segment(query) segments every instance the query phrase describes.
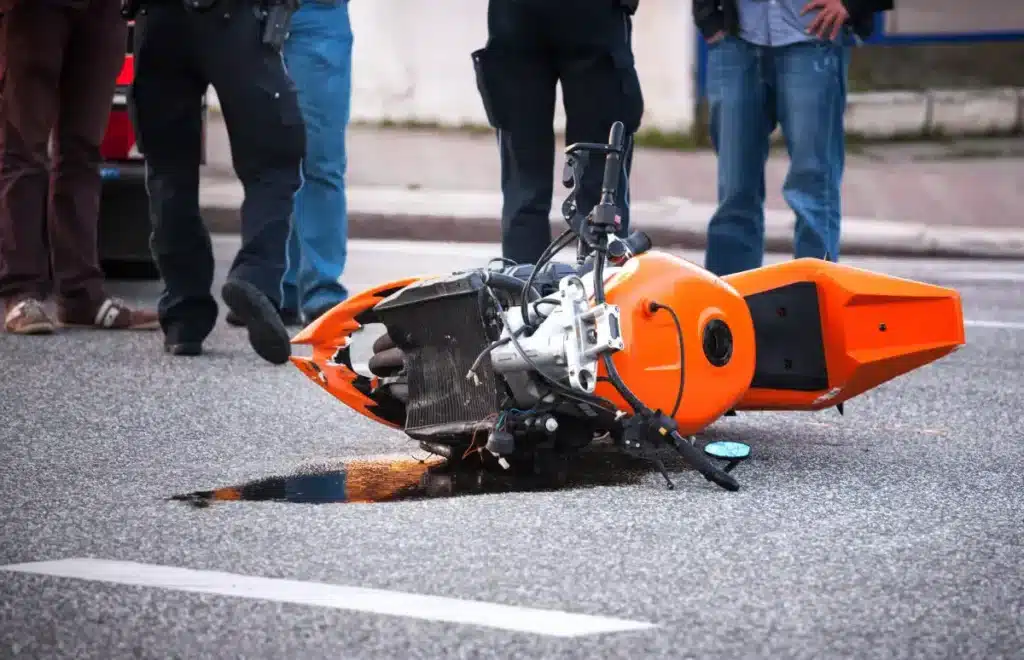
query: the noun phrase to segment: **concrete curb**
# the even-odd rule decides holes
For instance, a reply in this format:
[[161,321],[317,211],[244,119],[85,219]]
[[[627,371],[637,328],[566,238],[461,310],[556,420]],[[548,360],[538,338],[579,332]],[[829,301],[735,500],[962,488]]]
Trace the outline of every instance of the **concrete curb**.
[[[420,240],[456,242],[497,242],[500,238],[500,195],[490,193],[414,190],[379,187],[348,189],[350,238]],[[844,254],[865,256],[1024,259],[1024,231],[999,229],[935,227],[917,223],[890,222],[846,216],[843,221],[842,249]],[[657,246],[687,249],[705,248],[707,222],[714,210],[713,205],[692,203],[684,199],[665,198],[660,200],[636,202],[632,208],[633,226],[648,233]],[[203,216],[211,231],[218,233],[238,233],[241,186],[233,181],[204,181],[200,197]],[[783,211],[767,211],[766,216],[766,243],[769,251],[792,251],[793,214]],[[555,232],[561,232],[565,226],[560,214],[561,199],[554,199],[551,222]]]
[[918,92],[905,91],[851,94],[848,101],[846,125],[848,133],[872,139],[936,135],[966,137],[1017,134],[1024,130],[1024,88],[994,88],[973,90],[937,89]]

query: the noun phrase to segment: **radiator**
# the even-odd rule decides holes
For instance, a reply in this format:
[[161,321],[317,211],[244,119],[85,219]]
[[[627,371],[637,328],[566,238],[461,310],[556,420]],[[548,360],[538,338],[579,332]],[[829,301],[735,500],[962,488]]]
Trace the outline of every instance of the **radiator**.
[[481,292],[484,286],[480,273],[470,272],[426,281],[407,287],[379,303],[374,310],[397,345],[405,352],[409,395],[406,411],[406,433],[415,439],[442,441],[446,438],[464,437],[492,426],[502,398],[489,358],[484,358],[477,369],[479,384],[464,378],[476,357],[491,341],[480,311]]

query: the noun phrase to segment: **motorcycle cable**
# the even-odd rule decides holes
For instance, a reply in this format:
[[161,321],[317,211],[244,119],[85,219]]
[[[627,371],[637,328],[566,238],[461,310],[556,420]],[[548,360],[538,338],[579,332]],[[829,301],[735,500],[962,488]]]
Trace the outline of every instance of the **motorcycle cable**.
[[[518,340],[519,331],[510,333],[508,338],[516,351],[528,366],[552,388],[565,398],[580,404],[596,407],[614,416],[617,412],[616,406],[610,401],[601,397],[582,392],[578,392],[567,385],[560,382],[543,371],[522,347]],[[500,301],[490,292],[492,298],[500,313],[504,311]],[[523,326],[520,331],[527,327]]]
[[528,327],[524,325],[508,336],[492,342],[479,353],[472,364],[466,375],[466,379],[474,381],[475,384],[479,384],[479,379],[476,372],[485,357],[499,347],[509,343],[513,337],[523,333]]
[[[732,476],[716,466],[689,442],[679,434],[675,420],[662,412],[651,410],[625,383],[618,372],[610,353],[604,352],[600,355],[609,381],[632,408],[637,416],[650,428],[669,441],[671,446],[693,467],[708,480],[727,490],[734,491],[739,490],[739,484]],[[619,174],[624,127],[620,121],[612,125],[609,143],[610,150],[606,158],[600,201],[591,216],[591,222],[596,225],[594,239],[596,251],[593,275],[596,306],[605,304],[604,273],[608,236],[615,228],[615,206],[614,202]],[[671,488],[672,483],[660,462],[655,461]]]
[[671,315],[676,331],[680,363],[680,377],[674,404],[670,417],[675,418],[681,405],[681,401],[685,385],[685,365],[684,342],[683,334],[680,321],[676,312],[669,306],[654,301],[649,304],[649,309],[652,313],[661,310],[665,310]]
[[[708,480],[729,491],[739,490],[739,483],[729,474],[717,467],[689,442],[679,434],[675,420],[662,412],[652,410],[630,390],[619,374],[610,354],[606,352],[601,354],[601,360],[607,373],[608,380],[631,406],[638,417],[668,441],[681,457]],[[603,304],[605,300],[603,277],[605,254],[599,253],[595,260],[594,275],[596,304]],[[674,487],[660,461],[655,461],[670,487]],[[604,242],[605,238],[599,237],[598,242]]]
[[533,327],[529,314],[529,299],[528,294],[537,275],[540,271],[556,254],[569,245],[574,235],[573,229],[567,228],[560,236],[550,243],[538,259],[528,278],[522,288],[521,301],[520,305],[523,322],[527,326]]
[[[485,356],[504,343],[511,342],[514,348],[527,365],[553,389],[564,398],[589,407],[595,407],[614,416],[618,412],[615,405],[604,398],[576,391],[567,385],[559,382],[543,371],[526,353],[518,341],[518,336],[524,332],[535,328],[529,320],[530,291],[540,297],[533,285],[536,275],[549,260],[571,242],[574,233],[571,228],[565,231],[546,248],[521,289],[521,304],[523,324],[516,332],[511,332],[509,337],[496,340],[482,350],[465,376],[469,380],[476,380],[476,369]],[[489,294],[497,309],[499,316],[506,310],[490,286],[485,286],[481,291],[480,307],[483,314],[483,298]],[[495,281],[506,278],[492,277],[487,281]],[[535,305],[544,301],[540,300]]]

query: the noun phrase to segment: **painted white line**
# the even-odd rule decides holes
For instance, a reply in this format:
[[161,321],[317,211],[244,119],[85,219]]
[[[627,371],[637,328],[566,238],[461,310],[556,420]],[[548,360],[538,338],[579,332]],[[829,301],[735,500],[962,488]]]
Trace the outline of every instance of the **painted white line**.
[[[948,282],[1024,282],[1024,272],[997,270],[949,270],[950,262],[920,259],[911,264],[902,264],[897,261],[871,257],[849,257],[843,262],[898,277],[922,280],[933,278]],[[349,239],[349,252],[354,255],[369,254],[384,254],[435,257],[451,256],[456,257],[470,257],[484,260],[498,257],[501,253],[501,244],[488,242],[472,243],[393,239]],[[226,248],[235,249],[241,244],[238,236],[218,234],[211,238]],[[699,263],[703,260],[703,250],[680,250],[670,247],[668,251]],[[790,255],[771,253],[765,257],[765,265],[781,262],[790,259]],[[559,260],[570,261],[575,258],[574,247],[568,247],[560,253]]]
[[[866,258],[850,257],[843,262],[888,275],[924,281],[931,280],[948,283],[1013,283],[1024,282],[1024,272],[997,270],[988,271],[982,270],[956,271],[947,270],[950,264],[938,262],[931,264],[931,269],[916,263],[907,265],[890,260],[886,261],[873,257]],[[496,243],[450,243],[427,241],[392,239],[350,239],[350,254],[394,254],[398,255],[471,257],[484,260],[501,256],[501,246]],[[703,262],[703,251],[668,248],[670,252],[699,263]],[[765,259],[765,265],[783,262],[792,257],[784,254],[768,254]],[[575,259],[575,249],[571,246],[560,253],[557,260],[570,262]]]
[[[482,260],[493,258],[500,255],[500,245],[489,243],[448,243],[408,240],[376,239],[352,239],[350,243],[350,253],[354,255],[362,254],[382,254],[419,255],[433,257],[464,257]],[[1024,274],[1011,271],[928,271],[913,269],[901,273],[898,268],[889,275],[924,281],[931,277],[944,282],[966,281],[987,282],[1024,282]],[[965,320],[965,327],[1024,330],[1024,322],[1012,322],[973,320]],[[700,251],[682,251],[672,250],[672,252],[698,262],[700,258]],[[571,262],[575,257],[573,249],[568,248],[559,254],[557,260]],[[230,242],[233,246],[238,243],[238,237],[214,236],[212,240]],[[766,263],[772,263],[789,258],[782,255],[766,258]],[[855,258],[849,258],[848,262],[855,265],[859,263]],[[870,260],[873,266],[877,260]]]
[[475,625],[518,632],[560,637],[575,637],[604,633],[631,631],[654,628],[655,624],[594,616],[392,591],[269,578],[121,561],[86,558],[67,559],[0,566],[0,570],[143,587],[151,587],[196,593],[203,593],[322,607],[442,622]]
[[910,279],[925,280],[947,283],[1017,283],[1024,282],[1024,273],[1009,271],[972,271],[968,272],[944,271],[937,266],[935,270],[924,270],[918,269],[899,272],[897,276]]
[[958,272],[954,271],[946,273],[939,273],[935,275],[943,280],[965,282],[1002,282],[1017,283],[1024,282],[1024,272],[1002,271],[997,271],[987,272],[983,271],[973,272]]
[[1024,322],[1009,322],[997,321],[975,320],[965,320],[964,325],[967,327],[988,328],[1001,329],[1024,330]]
[[[480,260],[480,266],[486,265],[487,260],[498,259],[501,255],[501,245],[494,243],[449,243],[380,239],[351,239],[349,243],[349,252],[353,254],[364,253],[409,255],[431,257],[449,256],[454,257],[468,257]],[[576,259],[575,246],[569,246],[556,255],[555,261],[571,263]],[[681,252],[673,250],[674,254]]]

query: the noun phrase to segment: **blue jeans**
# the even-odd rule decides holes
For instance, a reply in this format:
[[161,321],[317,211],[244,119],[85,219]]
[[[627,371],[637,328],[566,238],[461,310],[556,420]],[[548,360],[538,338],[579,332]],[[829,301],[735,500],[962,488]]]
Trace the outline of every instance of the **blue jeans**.
[[776,125],[781,125],[791,163],[783,188],[783,196],[795,214],[794,256],[838,260],[840,251],[841,189],[845,151],[844,119],[850,46],[824,41],[803,42],[781,47],[762,47],[728,35],[708,48],[707,77],[711,138],[718,157],[718,208],[709,223],[705,267],[714,274],[725,275],[762,266],[764,253],[765,164],[769,155],[770,136]]
[[347,259],[348,222],[345,177],[347,163],[346,130],[350,118],[351,72],[353,39],[347,0],[332,2],[305,0],[293,17],[289,36],[284,48],[285,64],[296,86],[307,133],[307,149],[301,172],[302,184],[295,196],[292,223],[287,246],[287,269],[282,281],[282,308],[300,311],[307,320],[348,297],[348,292],[341,282]]

